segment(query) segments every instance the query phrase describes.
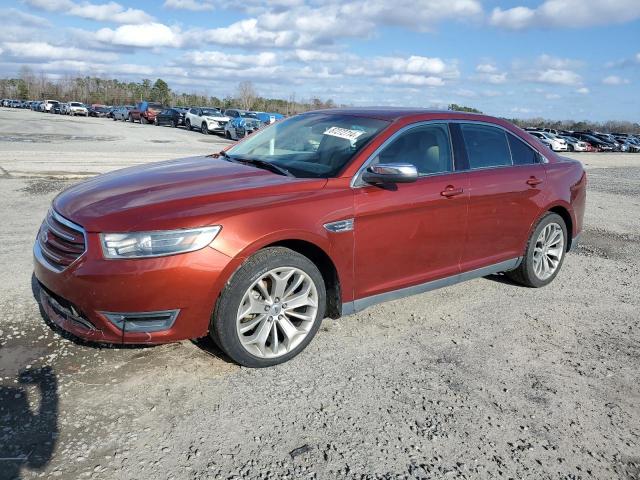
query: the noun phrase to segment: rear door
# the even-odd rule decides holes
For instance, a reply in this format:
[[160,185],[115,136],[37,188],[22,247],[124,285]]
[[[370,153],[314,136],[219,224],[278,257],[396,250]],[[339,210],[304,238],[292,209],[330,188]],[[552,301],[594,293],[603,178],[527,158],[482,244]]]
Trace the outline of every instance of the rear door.
[[409,163],[415,165],[420,175],[415,183],[402,183],[385,186],[375,186],[356,182],[354,192],[355,221],[354,226],[355,251],[354,255],[356,287],[355,298],[359,299],[456,275],[459,271],[459,263],[465,237],[468,199],[467,188],[467,173],[455,173],[453,154],[447,123],[425,123],[413,126],[396,134],[375,153],[371,163]]
[[546,175],[542,156],[518,137],[497,126],[478,123],[461,123],[460,128],[468,160],[469,172],[469,204],[467,237],[460,268],[463,272],[515,259],[523,255],[530,228],[539,214],[546,195],[545,187]]

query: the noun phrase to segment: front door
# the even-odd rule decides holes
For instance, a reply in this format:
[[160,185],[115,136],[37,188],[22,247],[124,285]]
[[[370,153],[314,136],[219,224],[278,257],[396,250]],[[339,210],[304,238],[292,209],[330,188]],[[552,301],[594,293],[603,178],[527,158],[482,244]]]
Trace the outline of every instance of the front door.
[[404,130],[385,144],[372,163],[409,163],[415,165],[420,176],[416,182],[379,186],[356,184],[354,200],[355,221],[354,226],[355,238],[355,298],[359,299],[459,274],[459,263],[466,231],[466,217],[468,202],[467,173],[454,173],[449,130],[446,123],[425,123]]

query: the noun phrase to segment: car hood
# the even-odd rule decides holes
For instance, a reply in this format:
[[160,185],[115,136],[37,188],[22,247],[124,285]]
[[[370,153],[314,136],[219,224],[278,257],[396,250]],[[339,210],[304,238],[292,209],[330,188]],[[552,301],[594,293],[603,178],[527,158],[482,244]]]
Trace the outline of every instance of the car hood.
[[268,204],[295,201],[296,197],[307,196],[326,185],[326,179],[308,179],[288,177],[250,166],[207,157],[194,157],[133,167],[98,176],[69,188],[58,195],[53,202],[54,209],[60,214],[91,232],[119,232],[187,228],[214,224],[225,216],[238,212],[263,208]]

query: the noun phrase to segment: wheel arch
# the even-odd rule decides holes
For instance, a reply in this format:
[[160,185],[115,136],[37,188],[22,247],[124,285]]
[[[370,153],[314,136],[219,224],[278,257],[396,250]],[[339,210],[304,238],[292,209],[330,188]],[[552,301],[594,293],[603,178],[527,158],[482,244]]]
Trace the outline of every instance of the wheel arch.
[[219,286],[222,292],[223,285],[227,283],[246,260],[259,251],[272,247],[281,247],[288,248],[310,259],[316,266],[322,275],[325,285],[327,295],[326,316],[333,318],[341,317],[342,295],[342,285],[340,272],[335,262],[329,253],[331,244],[325,238],[302,234],[295,234],[291,231],[289,235],[281,236],[270,235],[255,242],[235,254],[227,253],[232,255],[236,259],[228,266],[230,267],[224,275],[224,284]]
[[529,235],[530,236],[542,217],[549,212],[558,214],[564,221],[567,229],[567,240],[566,251],[570,251],[572,249],[575,221],[570,205],[560,202],[551,204],[542,209],[536,220],[531,227]]

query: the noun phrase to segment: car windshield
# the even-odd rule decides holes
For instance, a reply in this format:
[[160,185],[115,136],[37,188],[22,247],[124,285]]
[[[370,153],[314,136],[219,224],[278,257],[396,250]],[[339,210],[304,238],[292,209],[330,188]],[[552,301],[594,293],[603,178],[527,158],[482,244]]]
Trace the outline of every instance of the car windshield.
[[84,105],[78,102],[71,102],[70,105],[72,106],[76,106],[81,107]]
[[222,116],[217,110],[205,108],[205,109],[200,110],[202,111],[202,115],[219,117]]
[[327,113],[310,113],[293,117],[274,124],[254,134],[225,153],[232,160],[252,159],[271,163],[288,171],[296,177],[313,178],[327,178],[336,176],[352,158],[374,137],[389,124],[385,120]]
[[248,118],[253,118],[257,119],[257,115],[255,113],[251,112],[241,112],[240,115],[241,117]]

